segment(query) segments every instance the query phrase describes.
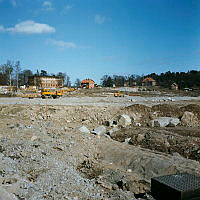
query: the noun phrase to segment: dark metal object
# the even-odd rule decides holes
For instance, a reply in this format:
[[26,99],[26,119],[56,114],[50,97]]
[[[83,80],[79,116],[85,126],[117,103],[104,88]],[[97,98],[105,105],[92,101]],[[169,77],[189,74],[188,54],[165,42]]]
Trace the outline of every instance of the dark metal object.
[[182,174],[177,174],[164,176],[156,177],[151,179],[151,193],[153,197],[157,200],[200,200],[200,177],[191,174],[185,173],[180,173]]

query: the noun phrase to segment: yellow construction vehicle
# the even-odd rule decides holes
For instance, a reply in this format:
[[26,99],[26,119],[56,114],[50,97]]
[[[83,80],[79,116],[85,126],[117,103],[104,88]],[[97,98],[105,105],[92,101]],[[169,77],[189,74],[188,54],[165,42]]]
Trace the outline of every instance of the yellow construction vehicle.
[[49,89],[42,89],[41,92],[41,96],[43,99],[50,98],[56,99],[57,98],[62,96],[63,95],[62,91]]
[[115,92],[114,95],[114,97],[124,97],[124,94],[120,92]]
[[66,88],[64,89],[59,90],[64,94],[67,94],[76,90],[75,88]]
[[19,96],[23,98],[27,98],[31,99],[40,97],[40,94],[38,93],[26,93]]

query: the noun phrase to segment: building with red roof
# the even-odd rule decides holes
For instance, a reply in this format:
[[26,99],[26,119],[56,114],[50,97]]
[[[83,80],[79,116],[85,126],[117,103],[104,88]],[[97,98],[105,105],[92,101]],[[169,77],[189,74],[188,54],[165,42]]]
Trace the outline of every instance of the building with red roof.
[[142,85],[145,86],[155,86],[156,85],[156,81],[152,78],[150,77],[145,78],[142,82]]
[[88,88],[89,89],[90,88],[94,88],[95,86],[95,82],[91,79],[85,79],[81,81],[81,87],[84,88]]

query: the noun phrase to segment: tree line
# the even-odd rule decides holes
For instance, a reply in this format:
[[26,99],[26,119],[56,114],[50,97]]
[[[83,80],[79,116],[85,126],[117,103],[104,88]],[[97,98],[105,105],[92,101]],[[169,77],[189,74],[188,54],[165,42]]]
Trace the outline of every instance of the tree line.
[[114,76],[104,75],[101,79],[101,85],[104,87],[111,87],[115,86],[118,87],[122,87],[126,85],[127,86],[133,86],[137,85],[140,81],[141,80],[141,76],[133,74],[133,75],[124,76],[120,75],[112,75]]
[[174,83],[178,84],[179,88],[179,89],[195,87],[200,87],[200,71],[195,70],[191,70],[187,72],[173,72],[169,71],[164,73],[159,74],[159,75],[155,73],[152,73],[144,77],[151,77],[156,80],[157,84],[164,87],[168,87],[171,86],[172,83]]
[[[157,74],[153,73],[146,75],[138,75],[134,74],[125,76],[121,75],[114,75],[110,76],[105,74],[101,79],[101,85],[105,87],[111,87],[115,86],[118,87],[129,86],[142,85],[143,78],[150,77],[157,81],[157,85],[162,86],[168,88],[170,87],[172,83],[177,83],[180,89],[194,87],[200,87],[200,71],[195,70],[191,70],[187,72],[173,72],[169,71],[164,73]],[[59,72],[55,74],[50,74],[45,70],[41,70],[40,73],[38,69],[36,73],[33,73],[30,69],[26,69],[22,70],[20,62],[16,60],[16,62],[8,60],[5,64],[0,64],[0,85],[8,85],[12,86],[13,85],[17,87],[28,84],[28,77],[33,75],[38,76],[60,76],[64,77],[64,86],[71,87],[71,82],[70,78],[67,74],[63,72]],[[79,87],[81,83],[80,79],[77,78],[74,85],[77,87]]]
[[[8,60],[5,64],[0,64],[0,85],[17,86],[15,87],[19,88],[19,86],[27,85],[28,83],[28,77],[31,76],[60,76],[64,78],[64,85],[68,87],[72,86],[71,85],[71,81],[70,78],[66,73],[60,72],[59,72],[55,74],[54,73],[50,74],[45,70],[41,70],[40,73],[38,69],[36,73],[33,73],[30,69],[26,69],[22,70],[21,65],[19,61],[16,61],[16,62]],[[77,80],[77,84],[79,84],[79,80]]]
[[194,87],[200,87],[200,71],[195,70],[191,70],[187,72],[170,72],[170,71],[163,73],[158,74],[154,73],[149,74],[140,76],[135,74],[126,76],[116,75],[111,76],[107,75],[104,75],[101,79],[101,85],[105,87],[110,87],[117,86],[115,87],[131,86],[138,85],[138,86],[142,85],[142,82],[144,78],[150,77],[157,81],[157,85],[167,88],[170,88],[172,83],[174,83],[178,84],[179,88],[180,89]]

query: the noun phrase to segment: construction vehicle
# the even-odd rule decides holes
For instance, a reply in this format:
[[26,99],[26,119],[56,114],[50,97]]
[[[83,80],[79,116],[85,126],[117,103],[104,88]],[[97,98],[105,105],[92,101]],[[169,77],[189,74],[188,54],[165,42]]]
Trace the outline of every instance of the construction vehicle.
[[65,88],[60,90],[63,94],[67,94],[76,90],[75,88]]
[[120,92],[115,92],[114,95],[114,97],[124,97],[124,94]]
[[63,92],[59,90],[47,89],[42,89],[41,92],[41,97],[44,99],[48,98],[52,98],[55,99],[60,97],[63,96]]
[[38,93],[28,93],[19,95],[17,95],[23,98],[27,98],[31,99],[40,97],[40,94]]
[[138,93],[130,93],[127,95],[132,96],[140,96],[140,94]]

